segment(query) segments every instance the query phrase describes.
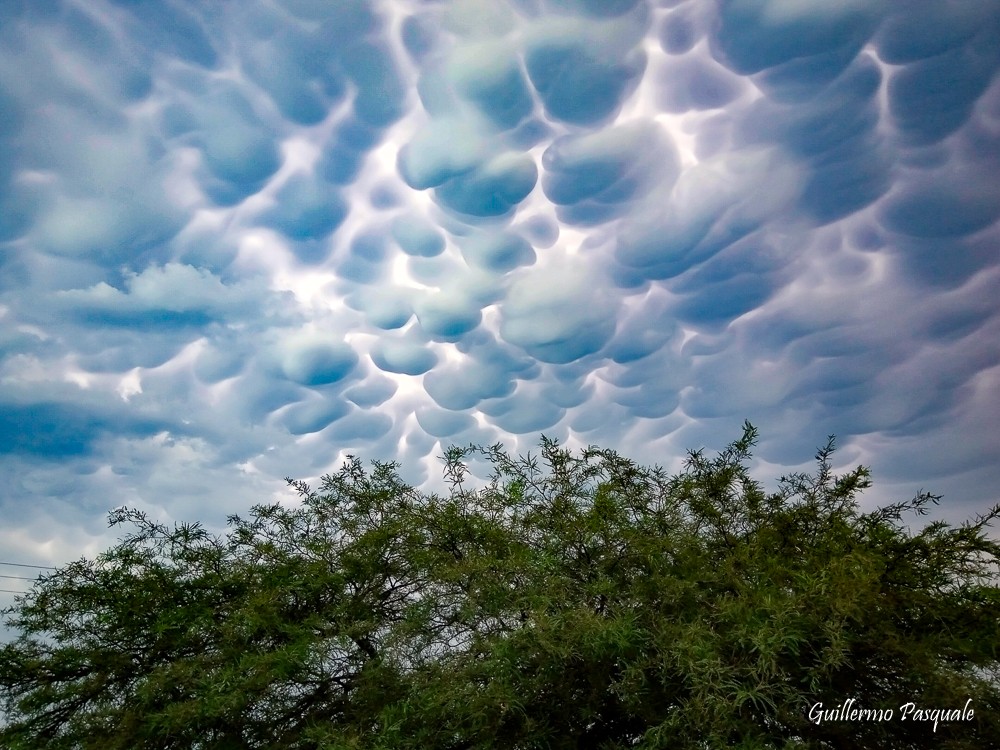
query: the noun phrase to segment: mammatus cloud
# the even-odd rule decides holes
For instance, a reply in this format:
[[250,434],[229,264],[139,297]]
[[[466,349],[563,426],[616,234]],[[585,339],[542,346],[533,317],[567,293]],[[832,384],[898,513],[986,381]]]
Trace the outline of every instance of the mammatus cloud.
[[104,513],[117,503],[139,505],[166,519],[200,518],[214,524],[253,501],[282,496],[282,476],[316,477],[350,453],[399,460],[415,483],[436,481],[435,459],[449,443],[505,441],[515,451],[532,447],[541,431],[573,444],[596,443],[673,467],[688,448],[723,446],[747,417],[762,429],[761,466],[779,473],[804,464],[830,432],[839,435],[843,463],[870,462],[888,500],[924,487],[946,493],[943,515],[958,518],[997,500],[1000,339],[998,243],[1000,239],[1000,10],[994,3],[644,0],[459,0],[447,3],[285,0],[232,4],[51,1],[3,4],[0,15],[0,470],[9,478],[2,501],[9,523],[0,545],[18,559],[57,563],[102,546]]

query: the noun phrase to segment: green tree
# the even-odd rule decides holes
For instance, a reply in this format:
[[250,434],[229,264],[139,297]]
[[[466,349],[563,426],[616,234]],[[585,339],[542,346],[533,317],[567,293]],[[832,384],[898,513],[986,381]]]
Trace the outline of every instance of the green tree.
[[[684,471],[673,476],[596,447],[574,454],[543,437],[539,456],[511,457],[499,447],[450,449],[445,456],[448,495],[424,495],[401,481],[394,463],[376,463],[369,471],[354,457],[315,490],[296,482],[300,506],[255,506],[248,519],[233,517],[223,537],[194,524],[168,528],[126,508],[112,513],[111,522],[134,530],[95,560],[82,559],[45,576],[6,615],[19,637],[0,651],[0,694],[6,714],[0,745],[13,749],[261,748],[346,750],[350,748],[839,748],[1000,747],[1000,592],[996,576],[1000,546],[986,534],[1000,507],[957,528],[937,521],[912,532],[902,518],[924,515],[934,495],[862,513],[857,498],[871,482],[864,466],[840,477],[831,472],[832,439],[819,453],[816,474],[783,477],[777,492],[767,493],[747,472],[755,431],[748,423],[741,438],[716,457],[690,453]],[[893,709],[893,719],[841,721],[813,713],[818,704],[833,710],[850,698],[855,709]],[[911,701],[920,710],[972,709],[975,716],[932,722],[900,708]],[[485,486],[472,488],[467,462],[486,459],[494,472]]]

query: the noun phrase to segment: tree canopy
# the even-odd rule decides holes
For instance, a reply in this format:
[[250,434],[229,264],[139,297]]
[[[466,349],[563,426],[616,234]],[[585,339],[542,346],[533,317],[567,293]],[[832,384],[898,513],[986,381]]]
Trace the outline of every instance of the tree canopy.
[[[111,513],[111,523],[131,528],[115,547],[44,576],[5,615],[18,637],[0,651],[1,746],[14,750],[282,748],[286,750],[552,748],[1000,748],[1000,591],[997,581],[1000,547],[987,533],[1000,508],[958,526],[933,521],[914,531],[903,520],[926,514],[934,494],[863,513],[858,498],[871,483],[865,466],[838,477],[831,471],[832,439],[818,452],[816,473],[781,477],[777,491],[767,493],[747,470],[757,431],[748,423],[741,438],[715,457],[692,451],[679,474],[640,465],[608,449],[592,448],[574,453],[543,437],[538,455],[512,457],[499,446],[451,448],[444,457],[447,494],[422,493],[401,480],[398,465],[350,459],[316,489],[295,481],[301,504],[257,506],[217,536],[198,524],[164,525],[128,508]],[[469,462],[486,459],[492,467],[491,479],[474,486]]]

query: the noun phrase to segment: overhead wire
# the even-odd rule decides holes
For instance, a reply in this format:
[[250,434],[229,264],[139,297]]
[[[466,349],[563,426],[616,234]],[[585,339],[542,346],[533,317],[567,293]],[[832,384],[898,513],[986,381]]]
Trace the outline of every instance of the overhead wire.
[[[0,566],[11,566],[25,568],[29,568],[41,570],[57,570],[52,566],[46,566],[13,562],[9,561],[0,561]],[[35,581],[36,579],[27,577],[7,575],[0,574],[0,578],[5,579],[10,579],[30,581]],[[24,595],[30,592],[25,591],[13,590],[4,588],[0,588],[0,593],[7,593]]]

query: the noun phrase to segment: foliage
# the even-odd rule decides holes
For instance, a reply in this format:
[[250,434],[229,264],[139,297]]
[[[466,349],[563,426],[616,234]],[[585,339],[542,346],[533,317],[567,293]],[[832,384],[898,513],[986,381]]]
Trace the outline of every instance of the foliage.
[[[680,475],[640,466],[608,449],[589,448],[576,455],[543,437],[540,456],[510,457],[499,447],[450,448],[444,459],[449,495],[424,495],[402,482],[393,463],[376,463],[370,472],[354,457],[315,490],[294,481],[302,504],[259,506],[218,538],[196,524],[167,528],[128,508],[113,512],[110,522],[135,527],[119,544],[93,560],[81,559],[44,578],[6,614],[20,637],[0,651],[0,693],[8,719],[0,743],[13,750],[70,748],[262,748],[346,750],[356,748],[583,748],[1000,747],[1000,691],[998,679],[1000,546],[986,535],[1000,508],[958,527],[935,522],[914,533],[901,520],[908,514],[923,515],[938,498],[929,494],[873,512],[862,512],[857,499],[870,482],[864,466],[840,477],[831,474],[832,439],[818,454],[817,474],[783,477],[778,492],[767,493],[747,472],[756,430],[747,423],[743,436],[715,458],[692,452]],[[860,708],[896,708],[895,721],[810,722],[810,705],[833,708],[852,697]],[[910,701],[929,708],[961,709],[971,699],[972,721],[900,721],[898,707]],[[494,470],[488,485],[470,490],[467,461],[486,458]]]

